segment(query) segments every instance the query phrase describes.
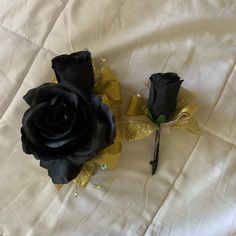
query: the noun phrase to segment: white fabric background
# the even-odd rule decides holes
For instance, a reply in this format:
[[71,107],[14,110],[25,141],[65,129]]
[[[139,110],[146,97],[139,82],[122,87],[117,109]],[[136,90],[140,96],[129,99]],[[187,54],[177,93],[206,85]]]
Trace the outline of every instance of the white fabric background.
[[[0,0],[0,174],[0,235],[8,236],[51,235],[114,235],[209,236],[236,235],[236,73],[235,69],[236,57],[236,0],[230,0],[144,0],[43,0]],[[130,95],[143,90],[145,80],[151,73],[172,71],[176,72],[185,80],[183,86],[189,89],[197,95],[200,108],[196,116],[204,129],[203,135],[198,137],[181,130],[173,130],[171,135],[162,136],[159,167],[157,175],[151,176],[149,163],[153,150],[153,137],[134,143],[124,143],[121,161],[114,171],[99,172],[92,180],[103,185],[103,190],[96,190],[93,185],[79,191],[79,198],[73,197],[74,187],[71,183],[57,193],[44,169],[38,168],[38,162],[31,157],[24,154],[21,149],[20,136],[21,118],[27,106],[21,97],[30,89],[50,80],[52,74],[51,59],[58,54],[73,52],[87,47],[96,58],[105,57],[123,85],[124,109]]]

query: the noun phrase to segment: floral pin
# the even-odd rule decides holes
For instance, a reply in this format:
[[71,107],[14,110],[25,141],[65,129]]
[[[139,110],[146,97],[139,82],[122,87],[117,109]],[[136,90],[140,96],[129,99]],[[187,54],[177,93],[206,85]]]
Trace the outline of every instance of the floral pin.
[[154,175],[156,171],[159,157],[160,135],[161,131],[164,132],[171,127],[177,127],[185,129],[190,132],[197,134],[201,134],[201,129],[193,116],[198,108],[195,97],[191,92],[181,87],[183,80],[175,73],[170,72],[168,73],[157,73],[151,75],[149,85],[149,95],[147,100],[140,94],[131,97],[127,112],[126,138],[130,141],[138,140],[146,137],[156,131],[155,140],[155,148],[153,160],[149,162],[152,166],[152,175]]

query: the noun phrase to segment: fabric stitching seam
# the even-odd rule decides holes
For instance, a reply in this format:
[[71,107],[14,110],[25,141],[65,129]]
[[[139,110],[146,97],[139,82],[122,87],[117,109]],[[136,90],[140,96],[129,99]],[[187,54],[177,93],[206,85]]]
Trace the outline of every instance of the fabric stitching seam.
[[1,27],[6,30],[14,34],[19,37],[20,37],[25,40],[29,43],[34,45],[40,48],[41,49],[45,50],[51,53],[52,54],[57,55],[56,53],[49,49],[44,47],[41,45],[26,37],[23,36],[25,35],[22,35],[15,31],[10,28],[9,28],[4,25],[0,23],[0,27]]

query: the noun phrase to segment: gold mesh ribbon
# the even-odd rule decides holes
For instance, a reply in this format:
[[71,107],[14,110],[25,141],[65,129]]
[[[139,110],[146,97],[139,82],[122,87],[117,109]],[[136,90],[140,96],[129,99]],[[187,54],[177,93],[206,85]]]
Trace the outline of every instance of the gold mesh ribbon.
[[[95,84],[94,89],[95,94],[101,95],[102,99],[102,102],[109,106],[113,113],[115,117],[116,121],[116,136],[114,142],[114,144],[101,151],[95,158],[85,163],[84,164],[78,176],[73,180],[78,186],[82,187],[86,187],[95,171],[99,167],[104,170],[107,169],[111,169],[115,167],[119,161],[120,155],[122,149],[121,136],[121,130],[119,122],[120,112],[120,105],[122,101],[120,84],[116,77],[110,68],[103,62],[102,66],[98,67],[94,65]],[[56,185],[58,191],[63,185]],[[56,82],[56,78],[53,78],[53,81]]]
[[171,127],[182,128],[192,133],[200,135],[202,131],[197,121],[193,116],[197,110],[198,106],[196,102],[196,97],[188,90],[181,87],[178,98],[177,103],[177,107],[175,112],[169,122],[163,123],[159,127],[147,117],[147,101],[140,95],[132,96],[127,110],[127,115],[126,120],[127,118],[125,133],[126,139],[129,141],[139,140],[146,137],[155,131],[160,128],[160,130],[168,129]]
[[79,186],[82,187],[86,187],[95,170],[96,166],[94,162],[90,161],[89,161],[85,164],[84,164],[79,174],[73,181],[74,182]]

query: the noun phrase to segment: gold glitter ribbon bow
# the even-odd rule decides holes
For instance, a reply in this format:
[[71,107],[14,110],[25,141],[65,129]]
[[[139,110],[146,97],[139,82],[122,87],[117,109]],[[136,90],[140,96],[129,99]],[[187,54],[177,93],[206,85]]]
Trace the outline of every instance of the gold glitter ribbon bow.
[[[109,106],[113,113],[115,117],[116,121],[116,136],[114,142],[114,144],[104,149],[93,159],[85,163],[84,164],[79,174],[73,181],[77,186],[84,188],[86,187],[97,168],[101,168],[103,170],[110,169],[114,168],[117,164],[119,160],[121,151],[122,150],[121,135],[119,120],[120,114],[120,105],[122,101],[120,84],[116,77],[112,71],[107,65],[103,63],[101,67],[94,65],[95,83],[94,90],[94,94],[101,95],[102,99],[102,102]],[[60,189],[62,185],[56,185],[57,189]]]
[[165,133],[169,132],[169,128],[174,127],[178,128],[182,128],[192,133],[200,135],[202,131],[197,121],[193,116],[197,110],[198,106],[196,102],[196,97],[188,90],[181,87],[178,98],[177,103],[177,108],[170,121],[166,123],[162,123],[159,128],[158,128],[157,124],[153,122],[148,118],[147,113],[148,115],[147,100],[141,96],[143,95],[137,94],[136,96],[132,96],[127,110],[127,120],[125,132],[126,139],[129,141],[139,140],[144,138],[151,134],[155,131],[159,129],[161,132]]

